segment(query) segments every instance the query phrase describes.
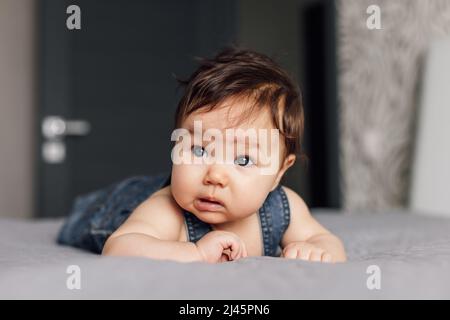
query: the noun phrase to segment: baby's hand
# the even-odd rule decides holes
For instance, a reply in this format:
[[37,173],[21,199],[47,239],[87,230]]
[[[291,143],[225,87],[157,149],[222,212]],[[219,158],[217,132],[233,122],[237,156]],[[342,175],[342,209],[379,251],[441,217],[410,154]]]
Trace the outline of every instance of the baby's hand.
[[201,238],[196,244],[200,254],[205,262],[215,263],[233,260],[237,260],[243,257],[247,257],[247,251],[244,243],[237,235],[231,232],[223,231],[211,231]]
[[283,250],[281,256],[290,259],[298,259],[310,261],[325,262],[332,262],[332,258],[331,254],[327,252],[323,249],[307,242],[292,242],[287,245]]

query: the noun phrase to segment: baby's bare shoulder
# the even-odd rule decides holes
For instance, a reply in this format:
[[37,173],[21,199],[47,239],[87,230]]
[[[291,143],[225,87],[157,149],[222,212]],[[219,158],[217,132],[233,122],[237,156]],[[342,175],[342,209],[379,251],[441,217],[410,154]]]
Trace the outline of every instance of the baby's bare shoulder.
[[170,189],[170,185],[154,193],[137,207],[125,222],[112,236],[117,236],[129,233],[140,233],[152,236],[162,240],[178,240],[184,224],[184,218],[181,209],[173,198]]
[[152,194],[149,198],[161,195],[169,196],[172,197],[171,190],[171,186],[169,185],[159,190]]
[[299,194],[294,191],[286,186],[282,185],[281,187],[285,193],[289,203],[291,211],[300,212],[303,214],[309,214],[309,211],[306,204]]

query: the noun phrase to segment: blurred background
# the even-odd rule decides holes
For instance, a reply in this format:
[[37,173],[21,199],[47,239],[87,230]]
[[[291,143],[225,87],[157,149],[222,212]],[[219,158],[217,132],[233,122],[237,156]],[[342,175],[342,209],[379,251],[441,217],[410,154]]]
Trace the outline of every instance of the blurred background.
[[[233,44],[265,53],[275,58],[299,84],[304,98],[306,121],[304,151],[309,159],[307,166],[297,165],[290,170],[283,183],[297,191],[312,208],[338,208],[350,212],[379,211],[394,208],[444,215],[449,213],[450,113],[450,2],[445,0],[284,0],[229,0],[225,1],[201,0],[78,0],[0,0],[0,216],[19,217],[51,217],[68,215],[74,196],[101,188],[132,175],[148,175],[170,170],[171,134],[175,109],[180,95],[174,76],[187,77],[196,67],[194,57],[212,55],[224,46]],[[80,29],[69,29],[67,24],[74,26],[73,11],[66,12],[72,4],[80,9]]]

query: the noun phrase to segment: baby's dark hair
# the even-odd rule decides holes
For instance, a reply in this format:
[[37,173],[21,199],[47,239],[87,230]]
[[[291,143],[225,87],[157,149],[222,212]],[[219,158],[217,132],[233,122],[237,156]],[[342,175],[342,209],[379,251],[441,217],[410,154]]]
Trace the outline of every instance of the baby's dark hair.
[[185,88],[184,93],[178,105],[175,117],[175,127],[179,128],[184,120],[191,114],[196,111],[204,108],[207,113],[229,98],[245,98],[254,101],[253,107],[243,114],[243,118],[247,118],[255,112],[254,108],[269,108],[274,126],[278,129],[284,139],[286,155],[291,154],[300,154],[300,149],[304,123],[304,113],[300,91],[288,74],[273,60],[267,56],[250,50],[240,50],[234,47],[224,49],[212,59],[199,59],[200,64],[196,71],[186,80],[178,80]]

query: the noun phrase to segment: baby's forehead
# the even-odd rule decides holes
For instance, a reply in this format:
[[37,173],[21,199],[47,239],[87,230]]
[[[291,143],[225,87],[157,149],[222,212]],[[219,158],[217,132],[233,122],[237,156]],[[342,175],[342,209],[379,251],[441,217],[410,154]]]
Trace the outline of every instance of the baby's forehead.
[[182,127],[186,128],[190,131],[194,129],[194,124],[201,124],[202,130],[215,129],[223,131],[230,129],[238,130],[259,129],[275,129],[269,109],[256,106],[250,109],[245,105],[235,105],[218,107],[211,110],[198,110],[187,117],[182,123]]

